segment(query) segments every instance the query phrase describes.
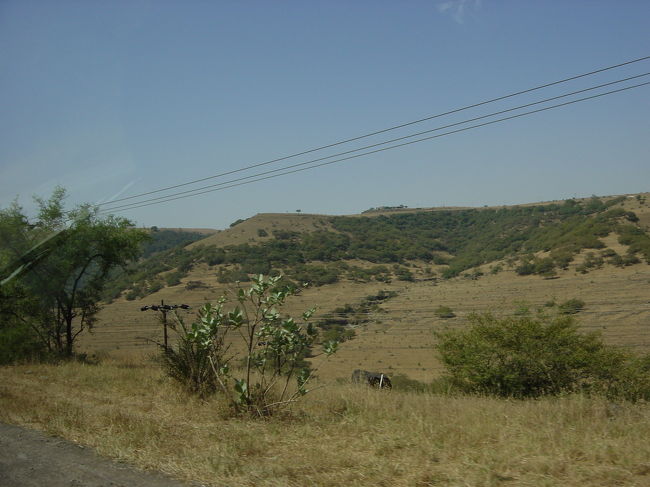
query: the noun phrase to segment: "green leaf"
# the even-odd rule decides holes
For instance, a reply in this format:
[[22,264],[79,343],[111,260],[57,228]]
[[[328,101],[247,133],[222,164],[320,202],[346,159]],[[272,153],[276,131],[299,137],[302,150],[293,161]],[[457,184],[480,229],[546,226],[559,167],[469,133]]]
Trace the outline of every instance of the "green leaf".
[[336,353],[339,343],[334,340],[330,340],[324,343],[323,344],[323,352],[328,356],[332,355],[332,354]]

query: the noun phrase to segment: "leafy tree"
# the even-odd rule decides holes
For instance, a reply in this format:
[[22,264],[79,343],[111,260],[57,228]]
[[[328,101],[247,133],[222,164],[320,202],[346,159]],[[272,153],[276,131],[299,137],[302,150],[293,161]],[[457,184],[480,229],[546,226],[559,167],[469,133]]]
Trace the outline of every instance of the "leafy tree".
[[74,342],[78,335],[93,325],[104,285],[111,269],[125,265],[139,255],[141,244],[147,237],[144,231],[135,229],[129,220],[112,216],[101,217],[97,210],[86,204],[67,211],[64,207],[65,189],[57,187],[49,199],[35,198],[39,209],[35,220],[31,221],[16,204],[0,213],[1,227],[10,231],[2,233],[2,252],[6,259],[16,259],[28,249],[52,235],[60,236],[55,246],[23,275],[13,290],[2,290],[6,295],[5,308],[11,309],[12,315],[30,329],[51,352],[65,356],[72,356]]

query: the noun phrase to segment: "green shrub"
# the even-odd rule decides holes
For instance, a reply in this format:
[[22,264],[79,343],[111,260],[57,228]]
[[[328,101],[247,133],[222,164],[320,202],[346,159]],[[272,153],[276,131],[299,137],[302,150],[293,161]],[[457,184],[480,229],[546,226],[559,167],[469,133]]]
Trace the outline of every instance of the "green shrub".
[[174,272],[171,272],[165,276],[165,281],[168,287],[169,286],[175,286],[181,283],[181,278],[183,277],[183,273],[176,271],[172,271]]
[[630,401],[637,401],[639,400],[650,401],[650,354],[644,356],[630,357],[624,364],[611,374],[603,376],[598,385],[598,390],[611,399],[622,399]]
[[524,262],[518,266],[515,270],[517,274],[522,276],[529,275],[533,274],[535,271],[535,266],[533,262],[527,261],[529,262]]
[[434,312],[435,314],[438,318],[447,319],[452,318],[456,316],[452,309],[448,306],[441,305],[436,308]]
[[333,341],[341,343],[352,339],[356,336],[356,332],[352,329],[345,326],[339,325],[333,325],[328,327],[321,334],[321,341],[325,342],[329,341]]
[[[224,334],[220,329],[203,341],[197,340],[194,329],[200,326],[192,324],[192,328],[186,326],[182,319],[178,319],[177,324],[171,327],[179,335],[175,347],[164,348],[161,344],[161,354],[159,359],[167,375],[178,382],[190,393],[205,397],[215,392],[218,387],[218,379],[213,370],[213,364],[219,364],[224,362],[227,349],[224,345]],[[201,309],[197,323],[203,323],[207,317]]]
[[588,252],[585,257],[583,263],[577,266],[576,269],[579,272],[583,273],[587,273],[589,269],[596,268],[601,268],[604,262],[603,256],[598,256],[592,252]]
[[191,280],[186,283],[185,290],[206,289],[210,287],[207,284],[202,281],[198,280]]
[[551,250],[550,256],[553,260],[556,266],[564,270],[568,269],[569,264],[573,261],[573,253],[570,249],[564,248],[559,249]]
[[607,261],[608,263],[613,265],[617,267],[624,267],[624,261],[623,257],[616,253],[613,254]]
[[401,266],[400,266],[396,268],[395,273],[397,279],[403,281],[412,282],[415,280],[413,274],[408,268]]
[[339,280],[340,271],[334,267],[330,266],[308,265],[297,265],[290,274],[292,278],[298,281],[316,286],[321,286],[327,284],[333,284]]
[[44,344],[27,324],[11,324],[5,321],[0,328],[0,365],[12,364],[17,362],[34,361],[42,360],[47,354],[47,350]]
[[572,314],[576,314],[583,310],[585,306],[585,301],[575,298],[563,302],[559,306],[559,313],[566,315]]
[[249,276],[241,268],[229,269],[225,269],[221,268],[217,273],[217,281],[220,283],[226,283],[245,282],[249,281]]
[[623,266],[628,266],[636,264],[638,264],[641,262],[639,258],[635,255],[631,253],[627,253],[622,259]]
[[[290,317],[281,315],[279,311],[288,297],[299,293],[296,289],[277,287],[282,276],[268,277],[253,276],[251,286],[247,289],[239,288],[232,293],[232,298],[223,295],[215,305],[207,304],[199,310],[198,319],[190,326],[186,326],[181,318],[177,316],[179,339],[177,347],[164,350],[162,359],[168,374],[186,386],[190,391],[204,395],[218,389],[223,394],[236,412],[265,416],[286,408],[308,392],[307,385],[314,371],[307,367],[304,358],[309,351],[318,333],[309,320],[315,310],[308,310],[302,314],[302,324]],[[238,352],[227,349],[228,336],[230,332],[242,337],[244,342],[244,349]],[[337,342],[323,342],[323,354],[329,356],[336,351]],[[241,370],[236,369],[232,364],[242,364]],[[295,387],[288,387],[293,379]]]
[[495,265],[490,267],[490,274],[495,275],[502,271],[503,270],[503,266],[499,264],[497,264]]
[[596,384],[603,385],[606,377],[611,381],[626,359],[623,354],[612,348],[605,346],[598,335],[580,333],[575,320],[568,316],[524,316],[499,318],[491,314],[477,314],[470,317],[470,328],[437,333],[438,342],[437,349],[448,372],[450,381],[456,387],[465,392],[520,398],[531,397],[590,389]]
[[164,283],[159,279],[155,279],[154,281],[150,282],[148,287],[147,288],[147,294],[152,294],[158,291],[164,287]]

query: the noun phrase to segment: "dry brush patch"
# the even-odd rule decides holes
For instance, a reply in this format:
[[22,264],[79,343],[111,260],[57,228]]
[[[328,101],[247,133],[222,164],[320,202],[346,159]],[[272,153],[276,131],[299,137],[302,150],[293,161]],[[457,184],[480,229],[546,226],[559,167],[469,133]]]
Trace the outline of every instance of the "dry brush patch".
[[517,485],[642,485],[650,483],[650,443],[650,407],[646,404],[611,404],[601,399],[573,396],[530,401],[501,400],[481,397],[455,397],[380,391],[338,383],[313,392],[287,416],[261,420],[248,420],[230,416],[219,397],[203,401],[187,397],[148,362],[133,363],[109,362],[96,366],[78,364],[7,367],[0,369],[0,421],[33,427],[96,448],[99,453],[149,469],[160,470],[177,477],[212,485],[247,486],[424,485],[500,485],[509,481]]

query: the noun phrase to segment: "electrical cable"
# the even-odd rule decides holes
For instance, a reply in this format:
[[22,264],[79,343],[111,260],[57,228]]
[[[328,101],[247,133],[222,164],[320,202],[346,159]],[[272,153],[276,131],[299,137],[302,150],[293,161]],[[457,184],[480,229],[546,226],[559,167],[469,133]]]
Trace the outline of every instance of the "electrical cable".
[[650,75],[650,71],[642,74],[610,82],[538,101],[499,111],[431,129],[358,148],[303,162],[235,179],[180,192],[169,195],[148,199],[119,206],[115,208],[107,208],[101,211],[111,212],[114,209],[127,207],[127,206],[162,200],[175,196],[194,193],[203,190],[223,186],[228,184],[282,171],[311,164],[336,157],[403,140],[464,124],[540,104],[608,86]]
[[[490,121],[411,141],[355,155],[287,171],[292,167],[302,166],[311,162],[297,164],[218,184],[220,187],[196,192],[179,196],[171,195],[157,198],[153,201],[147,203],[137,202],[99,211],[99,213],[108,213],[116,211],[124,211],[163,203],[239,186],[320,167],[397,148],[481,127],[541,112],[613,94],[648,85],[650,81],[638,84],[558,104]],[[245,179],[251,180],[231,184],[230,183]],[[275,172],[279,173],[260,177],[259,176]]]
[[113,203],[121,202],[186,186],[236,173],[282,161],[366,138],[445,116],[517,96],[553,86],[621,67],[650,59],[650,55],[635,59],[559,80],[487,100],[445,112],[390,127],[333,143],[302,151],[278,158],[210,176],[130,196],[94,205],[98,207]]

